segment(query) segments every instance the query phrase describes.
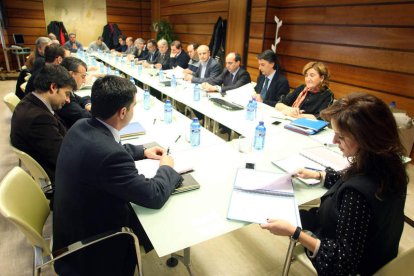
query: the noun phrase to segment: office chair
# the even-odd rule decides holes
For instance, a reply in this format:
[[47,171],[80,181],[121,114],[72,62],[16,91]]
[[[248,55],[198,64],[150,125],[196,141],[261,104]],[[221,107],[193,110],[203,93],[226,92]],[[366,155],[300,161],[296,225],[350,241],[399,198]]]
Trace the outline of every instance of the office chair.
[[4,96],[3,100],[13,114],[15,108],[20,101],[20,99],[14,94],[16,93],[10,92]]
[[104,240],[120,235],[129,235],[133,238],[137,256],[138,270],[138,275],[142,275],[141,259],[138,239],[131,229],[124,227],[115,231],[110,231],[72,244],[55,252],[51,252],[49,243],[42,235],[42,231],[46,220],[50,213],[48,202],[42,191],[34,180],[25,172],[19,167],[15,167],[4,178],[0,185],[0,212],[6,218],[15,224],[20,231],[24,234],[34,249],[34,266],[33,268],[35,276],[40,275],[42,268],[55,262],[55,261],[84,248]]
[[28,154],[16,148],[10,144],[12,150],[18,157],[20,162],[24,164],[24,165],[27,169],[32,177],[37,182],[44,193],[50,192],[52,191],[52,187],[51,182],[49,177],[45,171],[39,163]]

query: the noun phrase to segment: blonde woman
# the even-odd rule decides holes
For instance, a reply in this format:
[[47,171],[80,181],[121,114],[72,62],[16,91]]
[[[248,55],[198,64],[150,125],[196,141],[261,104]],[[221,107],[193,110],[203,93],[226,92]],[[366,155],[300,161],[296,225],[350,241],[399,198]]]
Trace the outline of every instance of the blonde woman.
[[305,78],[305,84],[298,87],[291,93],[290,93],[283,98],[276,104],[275,108],[284,114],[296,118],[305,117],[313,119],[318,118],[320,111],[329,106],[333,101],[333,94],[329,88],[329,77],[330,77],[328,69],[322,62],[310,62],[303,67],[303,74]]

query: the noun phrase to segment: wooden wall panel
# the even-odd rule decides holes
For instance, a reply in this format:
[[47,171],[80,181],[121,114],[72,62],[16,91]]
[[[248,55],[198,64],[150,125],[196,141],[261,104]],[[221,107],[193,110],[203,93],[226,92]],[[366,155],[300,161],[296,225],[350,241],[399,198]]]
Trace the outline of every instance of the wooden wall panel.
[[224,19],[228,19],[229,13],[229,0],[206,1],[200,0],[167,0],[165,1],[160,1],[159,14],[160,12],[160,18],[165,19],[171,23],[178,40],[182,42],[185,48],[190,42],[196,42],[200,44],[209,44],[212,34],[214,30],[214,26],[220,16]]
[[[13,34],[24,34],[25,46],[34,49],[35,40],[40,36],[45,36],[47,33],[43,8],[43,0],[24,0],[18,1],[8,0],[4,0],[4,20],[7,36],[5,39],[8,41],[8,46],[14,44]],[[12,70],[17,70],[17,61],[14,55],[9,54],[8,57],[11,69]],[[6,66],[3,51],[0,51],[0,66],[6,69]]]
[[117,23],[119,28],[126,37],[130,36],[135,39],[141,37],[146,40],[150,38],[151,10],[150,2],[145,0],[125,0],[121,1],[113,0],[106,0],[107,10],[107,17],[108,23]]

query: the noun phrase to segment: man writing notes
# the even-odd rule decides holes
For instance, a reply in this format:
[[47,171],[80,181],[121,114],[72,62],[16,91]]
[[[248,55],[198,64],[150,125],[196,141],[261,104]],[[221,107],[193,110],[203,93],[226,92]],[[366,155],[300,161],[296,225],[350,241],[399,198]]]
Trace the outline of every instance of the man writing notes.
[[65,103],[70,102],[70,93],[76,89],[76,82],[65,68],[59,65],[50,64],[46,64],[39,72],[34,80],[35,91],[27,95],[16,107],[11,120],[11,126],[10,139],[13,146],[27,153],[37,161],[47,173],[52,182],[54,181],[56,162],[58,154],[63,138],[66,133],[66,129],[60,118],[56,115],[55,111],[61,109]]
[[199,67],[195,73],[189,74],[184,74],[184,79],[193,83],[198,83],[209,82],[214,78],[220,75],[222,71],[221,65],[213,58],[211,58],[210,53],[209,47],[206,45],[200,45],[197,49],[198,54],[200,63]]
[[247,71],[240,67],[241,62],[241,58],[240,54],[232,52],[226,56],[226,69],[219,76],[208,83],[203,83],[201,87],[209,92],[217,92],[224,93],[228,90],[235,89],[244,85],[251,82],[250,76]]
[[[148,252],[152,246],[132,208],[130,202],[149,208],[160,209],[183,178],[173,168],[173,161],[163,148],[157,147],[147,149],[129,144],[121,145],[119,131],[128,124],[133,116],[136,103],[136,87],[126,79],[115,76],[107,76],[94,82],[91,95],[92,107],[92,118],[78,121],[68,132],[62,144],[57,164],[56,177],[55,204],[53,216],[53,242],[54,250],[91,236],[129,226],[138,236],[140,243]],[[82,250],[63,259],[55,264],[55,270],[60,275],[133,275],[137,260],[131,237],[118,236]],[[146,178],[137,171],[134,161],[145,158],[160,159],[159,168],[154,178]]]
[[259,65],[259,69],[261,72],[257,80],[257,84],[255,88],[256,93],[256,99],[258,102],[262,102],[275,108],[276,103],[284,96],[289,93],[289,85],[287,79],[276,70],[277,58],[275,53],[271,50],[266,50],[257,56]]

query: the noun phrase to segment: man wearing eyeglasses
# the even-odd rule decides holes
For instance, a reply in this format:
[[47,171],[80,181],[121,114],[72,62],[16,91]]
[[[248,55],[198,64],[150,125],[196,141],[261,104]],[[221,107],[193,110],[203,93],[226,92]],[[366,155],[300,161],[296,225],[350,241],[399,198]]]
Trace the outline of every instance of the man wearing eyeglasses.
[[[61,109],[57,111],[58,115],[61,117],[65,124],[68,129],[78,120],[84,118],[91,118],[92,116],[90,112],[91,108],[91,101],[89,96],[85,97],[81,97],[72,92],[70,96],[70,102],[65,104]],[[62,62],[61,65],[67,69],[72,77],[76,82],[78,91],[86,82],[87,70],[87,65],[81,60],[77,58],[73,57],[65,57]]]

